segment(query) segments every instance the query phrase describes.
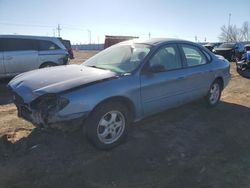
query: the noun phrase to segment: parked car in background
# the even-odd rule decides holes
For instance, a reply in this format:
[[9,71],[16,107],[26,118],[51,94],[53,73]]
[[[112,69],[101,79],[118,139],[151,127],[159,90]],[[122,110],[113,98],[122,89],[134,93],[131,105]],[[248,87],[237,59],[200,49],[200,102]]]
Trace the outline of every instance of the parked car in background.
[[239,42],[231,42],[227,43],[224,43],[222,44],[218,47],[214,48],[213,52],[216,54],[221,55],[230,61],[238,60],[241,59],[242,54],[246,52],[245,51],[243,43]]
[[59,38],[67,50],[69,55],[70,60],[71,59],[74,59],[74,55],[70,40],[63,39],[59,37]]
[[243,47],[245,47],[245,51],[248,52],[250,52],[250,44],[247,44]]
[[16,75],[30,70],[52,66],[60,65],[64,65],[68,63],[68,53],[65,47],[59,39],[55,37],[28,36],[16,35],[0,35],[0,78],[8,77],[12,77]]
[[31,122],[38,127],[56,127],[63,126],[71,129],[75,126],[84,126],[88,137],[96,147],[103,149],[109,149],[117,145],[125,139],[129,129],[130,123],[154,114],[192,101],[204,97],[209,106],[216,106],[220,99],[221,93],[228,83],[230,79],[230,75],[229,71],[230,67],[229,62],[221,56],[217,57],[207,49],[200,45],[187,41],[171,39],[152,39],[145,41],[129,41],[118,44],[106,49],[89,59],[81,65],[70,65],[32,71],[23,74],[10,81],[9,86],[14,94],[14,101],[17,107],[19,116]]
[[242,57],[238,63],[237,61],[237,64],[242,66],[240,67],[243,69],[250,69],[250,44],[246,44],[248,45],[245,45],[245,51],[246,51],[242,56]]
[[211,51],[212,52],[215,47],[217,47],[223,43],[208,43],[204,45],[202,45]]
[[246,44],[248,45],[245,45],[245,49],[246,51],[242,56],[242,58],[238,61],[236,63],[236,69],[238,73],[242,76],[246,78],[250,78],[250,44]]

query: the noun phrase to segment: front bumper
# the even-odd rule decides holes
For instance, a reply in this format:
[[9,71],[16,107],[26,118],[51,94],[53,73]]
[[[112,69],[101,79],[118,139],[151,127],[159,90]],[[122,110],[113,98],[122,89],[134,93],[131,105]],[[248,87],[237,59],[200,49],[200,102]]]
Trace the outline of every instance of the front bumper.
[[74,130],[80,127],[83,123],[86,118],[87,118],[88,114],[84,112],[71,114],[63,115],[63,116],[58,113],[53,114],[49,114],[49,116],[45,116],[41,110],[33,109],[31,108],[29,104],[25,104],[22,99],[22,98],[15,94],[14,101],[15,104],[17,108],[18,113],[18,117],[22,118],[31,123],[35,126],[37,127],[44,128],[55,128],[63,130]]

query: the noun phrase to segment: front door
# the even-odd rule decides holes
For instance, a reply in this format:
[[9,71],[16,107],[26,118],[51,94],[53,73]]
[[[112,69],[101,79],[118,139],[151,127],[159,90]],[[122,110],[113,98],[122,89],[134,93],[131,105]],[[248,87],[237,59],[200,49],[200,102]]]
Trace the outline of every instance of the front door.
[[186,72],[182,64],[180,56],[176,45],[166,45],[158,50],[152,57],[149,61],[147,65],[147,70],[141,74],[141,101],[145,116],[156,113],[169,108],[182,104],[183,100],[185,99],[186,93],[189,87],[186,82]]

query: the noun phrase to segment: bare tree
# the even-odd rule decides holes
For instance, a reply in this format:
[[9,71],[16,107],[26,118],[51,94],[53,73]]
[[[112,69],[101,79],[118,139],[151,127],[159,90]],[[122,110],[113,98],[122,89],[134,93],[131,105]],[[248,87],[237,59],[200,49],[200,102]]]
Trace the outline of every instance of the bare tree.
[[249,22],[244,22],[241,28],[237,28],[236,25],[229,25],[228,27],[224,25],[221,28],[221,33],[219,37],[219,40],[223,42],[227,42],[244,41],[248,41],[250,38]]
[[249,31],[250,33],[249,22],[244,22],[241,29],[241,37],[243,41],[249,41],[250,39],[250,35]]

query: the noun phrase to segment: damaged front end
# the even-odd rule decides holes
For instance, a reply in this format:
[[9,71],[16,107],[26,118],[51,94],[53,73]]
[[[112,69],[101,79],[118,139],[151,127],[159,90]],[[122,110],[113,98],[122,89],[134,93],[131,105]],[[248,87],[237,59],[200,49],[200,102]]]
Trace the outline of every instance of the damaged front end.
[[58,122],[62,121],[58,113],[61,110],[69,104],[69,100],[56,94],[45,94],[39,97],[32,101],[28,104],[24,103],[23,99],[17,94],[15,92],[14,97],[14,102],[17,107],[18,111],[18,116],[32,123],[36,126],[41,127],[48,127],[52,124],[58,123]]
[[58,119],[57,113],[61,110],[66,106],[67,106],[69,102],[68,99],[62,97],[56,94],[46,94],[40,97],[31,102],[30,107],[32,109],[33,117],[33,121],[38,122],[36,123],[41,124],[48,125],[49,124],[58,122],[60,119]]

